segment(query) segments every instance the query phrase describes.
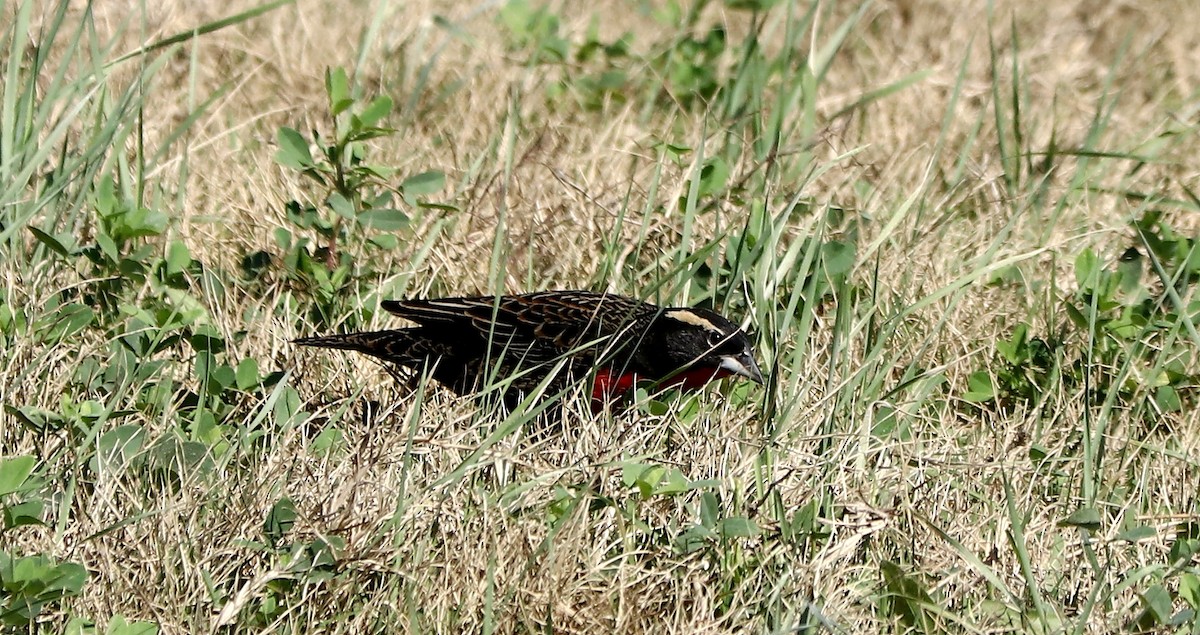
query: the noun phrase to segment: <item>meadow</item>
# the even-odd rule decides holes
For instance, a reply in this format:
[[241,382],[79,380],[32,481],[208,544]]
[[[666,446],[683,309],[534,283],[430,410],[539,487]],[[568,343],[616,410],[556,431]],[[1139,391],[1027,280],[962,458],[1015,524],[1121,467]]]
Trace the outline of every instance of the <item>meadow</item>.
[[[1183,0],[1026,2],[727,0],[229,2],[153,3],[14,0],[0,7],[0,405],[0,630],[17,633],[1200,633],[1200,296],[1200,4]],[[527,292],[547,289],[604,290],[671,306],[710,305],[751,332],[767,384],[726,380],[698,392],[638,392],[630,408],[593,415],[585,387],[503,411],[349,353],[295,348],[293,338],[402,325],[379,307],[385,299]]]

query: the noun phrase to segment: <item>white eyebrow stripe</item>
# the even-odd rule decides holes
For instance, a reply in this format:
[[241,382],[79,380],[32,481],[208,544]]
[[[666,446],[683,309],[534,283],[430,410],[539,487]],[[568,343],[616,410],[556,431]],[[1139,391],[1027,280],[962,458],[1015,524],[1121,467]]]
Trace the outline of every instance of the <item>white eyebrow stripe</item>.
[[691,311],[683,309],[664,312],[665,316],[683,323],[702,328],[723,335],[723,331],[707,319],[704,318]]

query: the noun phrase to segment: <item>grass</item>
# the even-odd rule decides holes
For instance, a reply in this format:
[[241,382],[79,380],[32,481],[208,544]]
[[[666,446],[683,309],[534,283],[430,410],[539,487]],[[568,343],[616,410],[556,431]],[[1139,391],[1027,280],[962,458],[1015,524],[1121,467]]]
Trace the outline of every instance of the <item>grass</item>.
[[[0,273],[7,281],[0,302],[0,511],[0,626],[12,632],[769,632],[1196,633],[1200,627],[1200,436],[1197,418],[1197,98],[1196,7],[1166,0],[1142,7],[1074,2],[966,7],[948,3],[608,3],[594,7],[515,0],[484,5],[413,3],[347,7],[308,2],[179,8],[23,2],[6,4],[0,46]],[[594,417],[582,392],[535,399],[507,415],[421,381],[406,386],[356,355],[295,350],[292,337],[392,324],[379,302],[394,297],[527,291],[551,288],[605,289],[677,306],[706,302],[753,330],[768,386],[728,383],[697,394],[642,395],[631,411]]]

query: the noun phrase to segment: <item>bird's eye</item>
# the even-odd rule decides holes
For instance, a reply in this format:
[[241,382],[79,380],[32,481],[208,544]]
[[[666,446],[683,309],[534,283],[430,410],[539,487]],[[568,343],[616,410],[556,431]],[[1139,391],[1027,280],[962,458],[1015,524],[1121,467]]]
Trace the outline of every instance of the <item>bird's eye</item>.
[[709,346],[714,347],[718,346],[726,339],[724,334],[714,331],[710,331],[708,334],[708,342]]

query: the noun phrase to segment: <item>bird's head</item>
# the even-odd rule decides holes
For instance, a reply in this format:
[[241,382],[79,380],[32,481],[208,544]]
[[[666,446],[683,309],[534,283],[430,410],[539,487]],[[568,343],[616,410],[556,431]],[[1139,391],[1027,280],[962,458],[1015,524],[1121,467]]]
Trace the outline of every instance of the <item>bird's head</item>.
[[672,308],[662,312],[657,320],[663,360],[656,360],[656,366],[681,371],[681,383],[691,384],[731,375],[741,376],[761,384],[763,377],[755,359],[752,344],[746,333],[721,315],[704,308]]

